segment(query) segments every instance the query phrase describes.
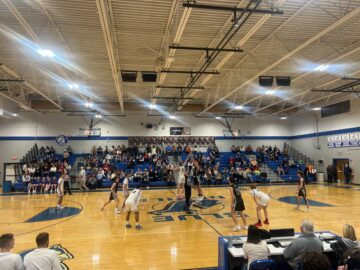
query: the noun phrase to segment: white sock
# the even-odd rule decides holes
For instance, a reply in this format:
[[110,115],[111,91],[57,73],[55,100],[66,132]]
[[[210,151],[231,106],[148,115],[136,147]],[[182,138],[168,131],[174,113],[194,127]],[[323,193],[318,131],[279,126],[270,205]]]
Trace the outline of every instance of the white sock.
[[130,224],[129,221],[126,221],[126,225],[129,225]]
[[139,226],[140,225],[139,222],[136,222],[136,226]]

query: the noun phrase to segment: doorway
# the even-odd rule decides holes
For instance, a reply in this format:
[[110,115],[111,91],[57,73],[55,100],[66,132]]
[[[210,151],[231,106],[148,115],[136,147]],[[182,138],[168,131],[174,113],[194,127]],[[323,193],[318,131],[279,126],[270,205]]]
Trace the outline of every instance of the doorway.
[[333,163],[335,167],[337,172],[337,176],[336,179],[341,181],[345,181],[344,168],[346,164],[349,165],[349,159],[333,159]]

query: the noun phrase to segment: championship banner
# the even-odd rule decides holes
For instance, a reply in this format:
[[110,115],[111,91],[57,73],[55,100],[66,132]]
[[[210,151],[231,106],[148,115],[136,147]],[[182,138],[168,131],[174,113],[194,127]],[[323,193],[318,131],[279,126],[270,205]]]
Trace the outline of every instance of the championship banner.
[[350,138],[349,142],[350,146],[358,146],[360,145],[359,142],[359,133],[357,132],[352,132],[354,133],[350,133]]
[[334,137],[332,134],[331,136],[327,136],[327,142],[328,148],[334,148],[335,146],[334,141]]
[[341,134],[342,146],[343,147],[349,147],[350,145],[350,133],[343,133],[345,134]]
[[334,147],[338,148],[342,147],[342,138],[341,134],[336,134],[338,135],[334,135]]

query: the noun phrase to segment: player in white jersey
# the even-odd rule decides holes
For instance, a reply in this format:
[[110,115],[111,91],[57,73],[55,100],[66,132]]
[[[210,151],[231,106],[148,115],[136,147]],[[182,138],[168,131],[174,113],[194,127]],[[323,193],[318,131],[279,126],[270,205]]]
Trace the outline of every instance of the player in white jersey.
[[185,168],[182,161],[179,162],[178,173],[177,190],[177,200],[185,199],[183,194],[185,179]]
[[58,180],[57,189],[58,200],[57,205],[57,209],[61,210],[62,209],[63,209],[62,203],[64,195],[64,183],[66,175],[65,170]]
[[135,188],[135,189],[131,191],[128,197],[125,202],[125,207],[127,212],[126,217],[126,228],[128,228],[128,229],[132,227],[130,223],[129,223],[131,212],[134,212],[135,214],[135,218],[136,224],[135,228],[138,230],[142,229],[142,227],[139,222],[139,214],[138,205],[140,201],[142,193],[141,189],[140,188]]
[[124,179],[122,185],[124,199],[122,207],[122,211],[125,207],[125,203],[127,198],[128,198],[129,194],[129,180],[131,176],[129,173]]
[[262,226],[261,215],[261,210],[265,211],[264,212],[265,217],[264,224],[269,224],[268,213],[267,209],[270,199],[270,197],[265,193],[261,191],[256,189],[256,184],[251,184],[250,187],[250,192],[253,199],[257,206],[256,210],[257,212],[257,214],[258,222],[255,224],[254,225],[259,227]]

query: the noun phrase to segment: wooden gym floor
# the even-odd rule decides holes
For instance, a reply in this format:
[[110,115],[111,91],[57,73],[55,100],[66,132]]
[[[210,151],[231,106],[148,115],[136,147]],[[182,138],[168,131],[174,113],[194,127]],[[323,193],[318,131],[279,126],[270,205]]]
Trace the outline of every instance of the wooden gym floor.
[[[104,212],[99,211],[100,204],[108,198],[108,192],[75,193],[65,196],[65,207],[60,214],[54,208],[56,204],[56,195],[48,194],[24,195],[10,195],[0,194],[0,234],[10,232],[16,235],[15,252],[23,252],[34,247],[36,234],[43,231],[49,232],[51,245],[60,244],[57,249],[63,260],[65,269],[179,269],[187,269],[211,267],[217,266],[217,236],[222,235],[232,235],[233,222],[229,216],[229,199],[227,187],[204,188],[205,200],[194,204],[193,208],[197,214],[193,216],[184,216],[181,202],[174,202],[174,189],[143,190],[143,199],[140,205],[140,216],[143,230],[125,229],[125,214],[114,215],[114,205],[109,205]],[[308,185],[308,193],[313,205],[308,213],[303,205],[302,210],[295,210],[293,202],[296,189],[295,185],[282,185],[260,186],[259,189],[269,193],[272,198],[269,208],[270,224],[266,229],[275,228],[293,227],[298,231],[301,220],[305,218],[312,219],[315,223],[316,230],[330,230],[341,235],[343,223],[351,224],[356,227],[356,232],[360,237],[360,186],[331,185]],[[255,206],[247,188],[244,186],[243,195],[249,225],[256,222]],[[247,234],[244,230],[238,234]]]

